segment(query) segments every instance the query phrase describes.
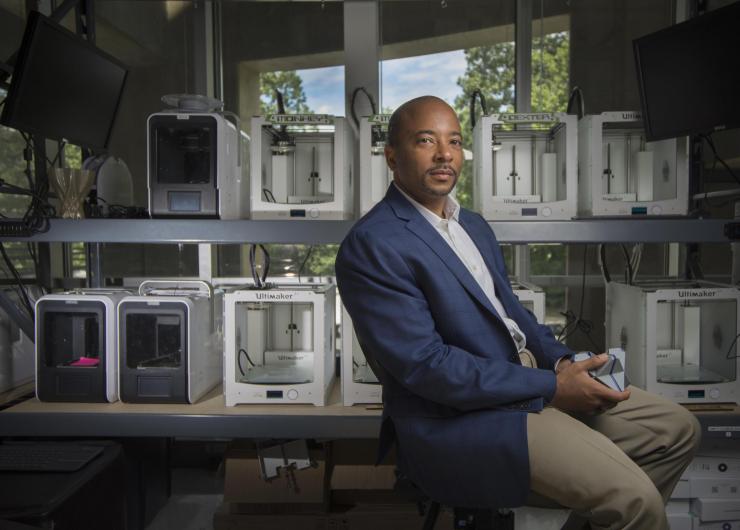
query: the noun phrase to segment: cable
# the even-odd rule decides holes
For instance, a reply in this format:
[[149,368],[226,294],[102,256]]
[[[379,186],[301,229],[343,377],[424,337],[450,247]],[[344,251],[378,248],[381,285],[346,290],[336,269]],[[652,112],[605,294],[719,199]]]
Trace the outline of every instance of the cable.
[[301,282],[301,275],[304,268],[314,248],[314,245],[311,245],[308,250],[301,264],[297,274],[299,285]]
[[577,114],[579,119],[585,115],[585,103],[583,93],[579,86],[574,86],[569,96],[566,113],[571,114],[571,107],[577,95],[579,102],[579,109]]
[[480,90],[476,88],[473,91],[470,97],[470,103],[469,110],[470,114],[471,130],[474,129],[476,123],[475,116],[475,106],[476,96],[480,99],[481,109],[483,116],[488,114],[487,106],[485,98]]
[[716,147],[714,144],[711,134],[700,134],[699,136],[705,139],[710,147],[714,156],[716,160],[718,160],[733,178],[736,182],[740,184],[740,178],[736,175],[725,161],[717,154]]
[[32,320],[34,319],[34,314],[33,305],[31,302],[20,275],[7,254],[4,243],[0,242],[0,251],[8,269],[14,277],[17,283],[21,295],[21,299]]
[[363,92],[366,96],[369,101],[371,107],[371,111],[373,115],[377,114],[377,107],[374,99],[372,96],[364,87],[360,86],[360,87],[355,88],[351,96],[350,103],[350,108],[351,116],[356,126],[359,128],[359,119],[356,114],[355,107],[356,96],[359,92]]
[[558,341],[564,341],[577,331],[581,331],[587,338],[594,347],[598,350],[601,348],[596,344],[591,335],[593,328],[593,322],[583,319],[583,313],[585,298],[586,271],[588,251],[588,245],[584,245],[581,290],[581,296],[579,304],[579,312],[577,316],[570,310],[559,313],[566,317],[566,324],[557,337]]
[[275,198],[273,193],[269,189],[265,188],[263,188],[263,194],[268,202],[276,203],[277,202]]
[[611,283],[611,277],[609,273],[608,268],[606,261],[606,248],[604,244],[599,244],[598,250],[600,258],[599,260],[603,277],[606,283]]
[[[249,253],[251,273],[256,289],[266,289],[271,286],[266,282],[270,266],[270,256],[263,244],[251,244]],[[264,257],[263,269],[261,277],[257,271],[256,256],[256,251],[258,247],[262,250]]]
[[627,269],[625,272],[625,278],[627,282],[631,285],[633,284],[633,277],[634,277],[632,264],[631,261],[630,256],[625,245],[621,244],[620,246],[622,250],[625,260]]
[[252,367],[256,367],[255,363],[251,360],[247,352],[244,348],[239,348],[237,356],[237,360],[238,368],[242,376],[245,376],[246,374],[243,368],[241,358],[243,353],[246,358],[248,362]]
[[726,356],[726,359],[730,360],[731,359],[740,358],[740,355],[735,354],[737,355],[732,356],[730,355],[732,351],[733,348],[737,342],[740,337],[740,333],[738,333],[734,338],[728,349]]

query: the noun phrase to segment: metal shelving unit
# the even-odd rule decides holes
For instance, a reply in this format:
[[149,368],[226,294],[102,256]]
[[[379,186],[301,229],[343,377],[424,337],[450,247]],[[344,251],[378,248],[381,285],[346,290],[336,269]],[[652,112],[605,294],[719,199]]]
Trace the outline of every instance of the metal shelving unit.
[[[340,243],[355,221],[265,221],[243,220],[236,221],[177,219],[97,219],[75,220],[51,219],[49,231],[26,238],[0,237],[2,241],[115,243],[202,243],[225,244],[254,243],[296,243],[317,244]],[[634,218],[614,219],[582,219],[567,221],[499,221],[490,223],[499,241],[505,243],[655,243],[665,242],[688,243],[730,243],[724,232],[725,225],[733,221],[728,219]]]

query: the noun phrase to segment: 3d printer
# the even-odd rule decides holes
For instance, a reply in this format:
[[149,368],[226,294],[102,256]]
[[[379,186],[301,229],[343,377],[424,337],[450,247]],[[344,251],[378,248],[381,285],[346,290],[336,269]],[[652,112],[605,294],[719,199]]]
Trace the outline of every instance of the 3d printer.
[[562,113],[526,113],[508,114],[504,113],[482,116],[474,128],[474,199],[476,208],[486,220],[550,219],[569,219],[575,216],[577,204],[577,120],[575,116]]
[[118,400],[117,332],[118,333],[116,308],[119,301],[130,292],[121,290],[103,290],[90,289],[42,296],[35,305],[36,320],[36,395],[40,401],[93,402],[112,402]]
[[390,115],[374,115],[360,118],[360,170],[359,174],[360,202],[360,215],[364,215],[378,202],[383,198],[392,179],[392,173],[386,164],[385,153],[385,147],[387,140],[387,131]]
[[674,138],[646,143],[640,112],[605,112],[600,114],[584,116],[579,122],[579,191],[578,210],[580,215],[686,215],[688,207],[688,137]]
[[625,350],[627,374],[632,383],[639,387],[680,403],[707,402],[740,402],[740,364],[738,360],[738,333],[740,329],[740,290],[735,287],[700,281],[683,281],[667,280],[631,284],[608,282],[606,289],[606,330],[607,344],[619,345]]
[[534,315],[539,324],[544,324],[545,320],[545,293],[541,288],[530,283],[512,279],[511,286],[514,293],[522,305]]
[[350,219],[353,213],[352,170],[352,142],[345,118],[323,115],[278,114],[265,117],[252,117],[251,170],[251,214],[253,219]]
[[360,403],[367,404],[382,403],[382,388],[377,377],[371,368],[359,343],[353,327],[351,318],[346,309],[342,306],[341,343],[341,381],[343,405],[350,406]]
[[163,101],[175,107],[150,115],[147,121],[147,154],[148,160],[147,171],[149,195],[149,209],[152,217],[208,217],[226,219],[239,219],[248,217],[249,201],[248,171],[249,163],[249,137],[240,130],[240,123],[237,115],[219,110],[222,102],[201,96],[185,95],[163,96]]
[[120,398],[123,402],[142,403],[193,403],[218,384],[222,374],[222,352],[223,292],[202,281],[179,281],[147,280],[140,285],[139,296],[130,296],[123,299],[118,305],[119,327],[119,352]]
[[302,285],[298,284],[287,284],[268,289],[245,289],[227,293],[225,299],[225,313],[226,331],[224,343],[224,394],[227,407],[245,403],[311,403],[318,406],[325,405],[334,376],[335,364],[335,286],[323,284]]

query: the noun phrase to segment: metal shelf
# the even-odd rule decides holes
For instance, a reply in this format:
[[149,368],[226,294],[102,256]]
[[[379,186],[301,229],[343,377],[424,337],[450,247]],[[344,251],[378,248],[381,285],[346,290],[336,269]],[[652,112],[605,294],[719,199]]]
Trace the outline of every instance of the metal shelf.
[[[171,220],[161,219],[97,219],[75,220],[51,219],[49,232],[25,238],[0,237],[2,241],[113,243],[203,243],[226,244],[255,243],[298,243],[315,244],[340,243],[355,221],[319,221],[285,220],[266,221],[244,220],[233,221],[182,219]],[[611,218],[607,219],[583,219],[567,221],[498,221],[490,223],[501,243],[652,243],[667,242],[690,243],[728,243],[728,238],[724,234],[724,226],[732,220]]]

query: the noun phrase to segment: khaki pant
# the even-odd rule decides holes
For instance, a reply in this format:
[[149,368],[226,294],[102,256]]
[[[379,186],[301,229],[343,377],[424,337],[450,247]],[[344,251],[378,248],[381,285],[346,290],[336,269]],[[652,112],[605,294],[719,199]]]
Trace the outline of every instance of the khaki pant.
[[[552,407],[528,415],[527,426],[532,495],[530,505],[552,506],[552,501],[574,511],[565,528],[582,528],[586,522],[593,528],[654,530],[668,530],[664,506],[684,470],[690,462],[699,444],[701,428],[694,416],[683,407],[632,386],[630,399],[603,413],[592,416],[567,414]],[[532,366],[531,354],[523,351],[523,364]]]

